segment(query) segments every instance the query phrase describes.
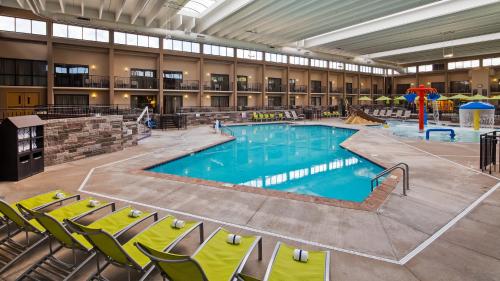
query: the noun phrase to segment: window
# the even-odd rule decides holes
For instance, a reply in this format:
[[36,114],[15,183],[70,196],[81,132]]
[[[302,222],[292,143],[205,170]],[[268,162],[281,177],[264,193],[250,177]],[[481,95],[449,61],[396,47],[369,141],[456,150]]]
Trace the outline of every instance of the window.
[[345,66],[345,70],[350,71],[356,72],[358,71],[358,67],[360,66],[354,64],[350,64],[346,63]]
[[234,48],[229,47],[225,47],[216,45],[204,44],[203,47],[203,53],[208,55],[212,55],[230,57],[234,57]]
[[309,59],[307,58],[294,56],[290,56],[289,59],[289,63],[292,64],[298,65],[302,65],[306,66],[309,65]]
[[98,42],[105,42],[105,43],[109,42],[109,30],[104,30],[92,28],[78,26],[53,23],[53,36],[56,37],[68,38],[72,39],[83,40]]
[[489,58],[483,59],[483,66],[496,66],[500,65],[500,57],[495,57],[497,58]]
[[360,67],[360,71],[364,73],[370,73],[372,72],[372,68],[368,66],[361,65]]
[[262,52],[258,51],[243,49],[237,49],[237,57],[239,58],[253,60],[261,60],[263,59],[262,54]]
[[164,45],[163,49],[178,51],[196,53],[200,53],[200,47],[199,43],[178,40],[168,39],[163,39]]
[[384,70],[383,68],[373,67],[373,74],[377,74],[382,75],[384,74]]
[[322,68],[326,68],[328,67],[327,62],[326,60],[312,59],[311,60],[311,66],[316,67]]
[[449,70],[460,69],[471,68],[475,67],[479,67],[479,60],[470,60],[466,61],[450,62],[448,64],[448,68]]
[[114,43],[117,44],[127,45],[132,46],[136,46],[150,48],[159,48],[159,38],[151,36],[140,35],[131,33],[115,32],[114,33]]
[[417,68],[416,66],[413,66],[405,68],[406,71],[404,72],[409,73],[416,73],[417,69]]
[[16,59],[0,59],[0,85],[11,86],[47,86],[47,63],[44,61],[22,60]]
[[211,106],[214,107],[229,107],[229,96],[211,96]]
[[0,31],[9,31],[13,32],[33,34],[40,35],[46,35],[46,22],[40,21],[19,18],[4,16],[0,16]]
[[343,70],[344,68],[344,63],[340,62],[333,61],[329,61],[329,68],[332,69]]
[[433,65],[431,64],[427,64],[429,65],[422,65],[418,66],[418,71],[421,72],[429,72],[433,71]]
[[167,89],[179,89],[181,84],[183,80],[183,72],[181,71],[164,71],[163,73],[164,83],[164,87]]
[[271,53],[265,53],[265,61],[279,63],[288,63],[288,57],[287,55]]
[[89,69],[87,65],[81,65],[59,64],[55,64],[54,67],[55,76],[54,81],[54,85],[57,87],[83,87],[85,83],[85,80],[89,73]]

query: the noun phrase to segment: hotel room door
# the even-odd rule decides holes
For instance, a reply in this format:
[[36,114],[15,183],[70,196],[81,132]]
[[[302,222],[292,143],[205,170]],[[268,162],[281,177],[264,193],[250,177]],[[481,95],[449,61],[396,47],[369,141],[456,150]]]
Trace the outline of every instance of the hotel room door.
[[39,93],[29,93],[11,92],[7,94],[7,108],[11,109],[9,110],[13,115],[30,114],[33,112],[33,107],[39,105]]

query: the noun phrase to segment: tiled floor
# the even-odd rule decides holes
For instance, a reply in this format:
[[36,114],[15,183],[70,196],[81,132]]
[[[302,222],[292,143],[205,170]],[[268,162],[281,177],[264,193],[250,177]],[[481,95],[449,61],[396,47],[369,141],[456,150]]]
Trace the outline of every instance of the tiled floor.
[[[306,248],[332,248],[332,280],[500,280],[500,192],[496,191],[456,224],[406,263],[400,264],[403,258],[500,181],[475,171],[478,146],[474,144],[455,144],[396,139],[382,128],[364,128],[343,144],[350,149],[387,166],[403,161],[411,166],[411,190],[406,197],[401,196],[401,186],[397,187],[382,206],[375,212],[362,211],[199,185],[146,176],[130,172],[220,141],[228,137],[214,134],[208,126],[179,131],[157,132],[138,146],[123,151],[50,167],[43,173],[17,183],[0,183],[0,195],[11,201],[58,187],[76,192],[91,169],[95,168],[80,193],[90,192],[118,200],[121,205],[131,201],[146,205],[163,213],[167,210],[184,218],[194,217],[206,221],[207,233],[223,223],[234,231],[249,233],[258,233],[264,236],[264,260],[258,263],[253,257],[244,270],[262,277],[276,240],[281,240]],[[42,245],[34,254],[4,274],[5,280],[13,280],[31,262],[48,249]],[[194,251],[196,244],[196,235],[192,235],[175,250],[184,254]],[[108,270],[107,276],[114,280],[120,280],[124,275],[122,270]],[[320,123],[345,126],[333,120],[325,120]],[[93,263],[82,273],[87,273],[94,269]]]

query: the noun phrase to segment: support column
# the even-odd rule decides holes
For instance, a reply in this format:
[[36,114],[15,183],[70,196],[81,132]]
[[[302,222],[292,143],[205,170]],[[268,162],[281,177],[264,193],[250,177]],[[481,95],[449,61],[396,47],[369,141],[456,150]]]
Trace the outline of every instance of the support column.
[[201,107],[202,107],[202,100],[204,92],[204,84],[203,86],[204,78],[204,59],[205,58],[201,57],[199,63],[199,90],[199,95],[198,106]]
[[233,64],[233,88],[232,92],[233,96],[233,104],[235,109],[237,110],[237,98],[238,94],[237,83],[237,61],[235,57]]
[[[158,67],[157,72],[159,77],[158,88],[158,102],[157,106],[159,114],[163,114],[164,112],[164,100],[163,79],[164,60],[163,45],[163,40],[160,40],[159,49],[158,61],[157,65]],[[182,96],[181,99],[183,98]]]
[[307,73],[307,85],[306,83],[307,91],[307,104],[306,104],[308,107],[311,103],[311,78],[310,71],[308,68]]
[[288,66],[287,65],[285,77],[286,93],[285,91],[286,104],[287,108],[290,108],[290,92],[289,77],[290,67]]
[[359,100],[361,89],[361,84],[360,79],[361,81],[361,76],[358,72],[357,87],[357,95],[358,103],[359,105]]
[[[370,98],[374,99],[373,98],[374,94],[377,94],[373,92],[373,73],[370,77],[370,90],[369,88],[370,94]],[[377,83],[377,87],[378,89],[378,85]]]
[[330,86],[329,75],[329,71],[326,71],[326,105],[329,106],[331,105],[329,93],[330,93]]
[[50,19],[47,23],[47,97],[46,104],[49,105],[53,105],[54,103],[54,94],[53,90],[54,84],[54,60],[52,35],[53,31],[52,26],[52,22]]
[[445,75],[445,93],[448,94],[450,93],[449,84],[449,74],[447,69],[446,68]]
[[346,90],[346,75],[345,70],[344,70],[342,78],[342,89],[343,95],[342,99],[345,99],[347,95]]
[[108,100],[110,105],[114,105],[114,90],[115,86],[114,75],[114,48],[111,43],[111,45],[108,50],[108,69],[109,89],[109,96]]
[[261,99],[261,107],[264,108],[265,106],[265,97],[267,90],[268,82],[266,79],[266,65],[264,64],[262,64],[262,79],[263,83]]

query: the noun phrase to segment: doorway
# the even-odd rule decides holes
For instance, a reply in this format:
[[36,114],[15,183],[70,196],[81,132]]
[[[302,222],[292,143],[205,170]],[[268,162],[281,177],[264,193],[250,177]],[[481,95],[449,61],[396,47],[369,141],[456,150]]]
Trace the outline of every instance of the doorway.
[[181,96],[166,96],[165,100],[164,98],[164,103],[165,113],[168,114],[172,114],[178,112],[183,106],[183,97]]
[[9,92],[11,93],[7,93],[7,107],[9,110],[9,114],[18,115],[29,114],[33,114],[33,107],[40,105],[39,93],[22,93],[14,92],[16,93]]

